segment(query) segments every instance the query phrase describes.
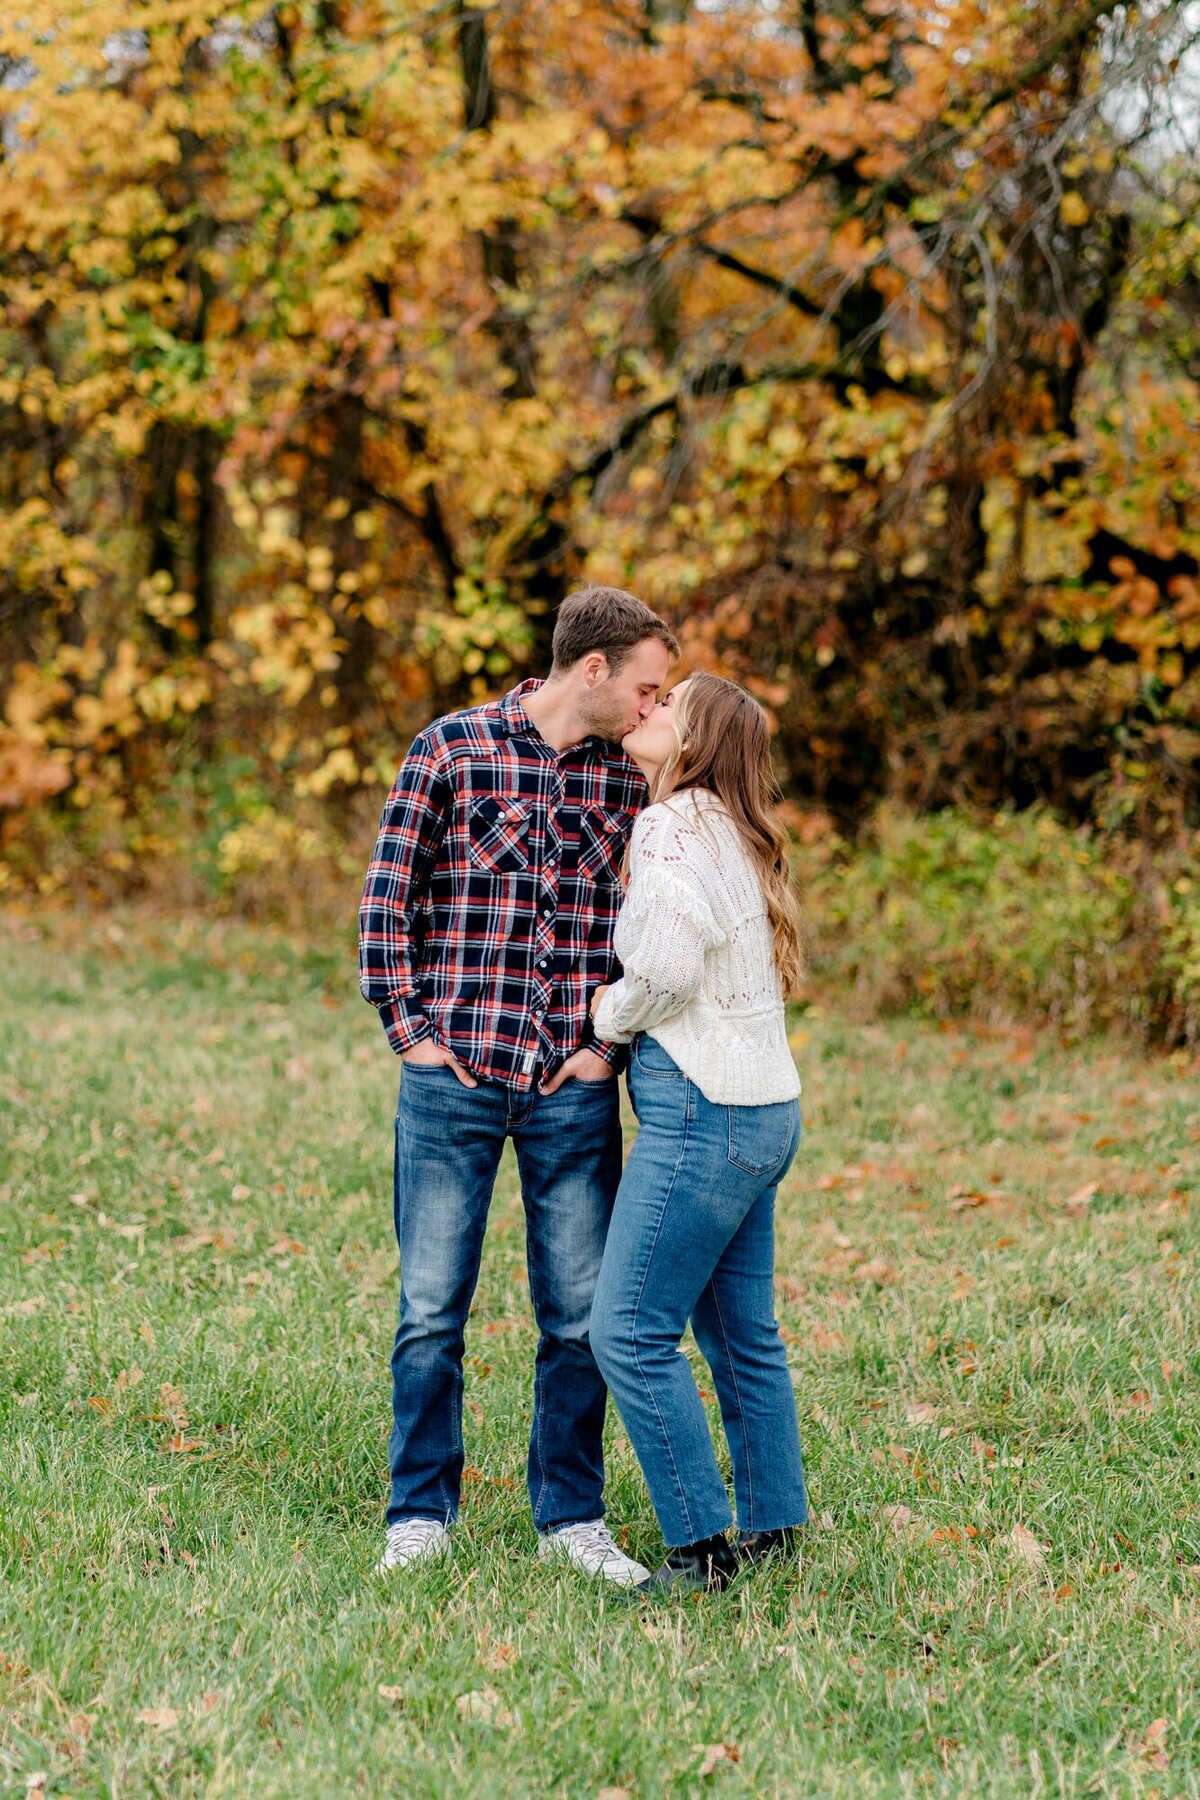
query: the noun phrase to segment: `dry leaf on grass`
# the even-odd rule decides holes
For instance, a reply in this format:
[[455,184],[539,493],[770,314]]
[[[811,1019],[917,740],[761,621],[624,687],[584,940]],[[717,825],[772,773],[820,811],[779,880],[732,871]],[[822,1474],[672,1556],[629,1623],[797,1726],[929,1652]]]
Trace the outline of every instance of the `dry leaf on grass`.
[[930,1534],[930,1543],[934,1545],[959,1545],[965,1540],[975,1539],[979,1535],[977,1527],[970,1525],[959,1527],[952,1525],[936,1527]]
[[503,1728],[514,1724],[513,1714],[503,1706],[500,1694],[493,1687],[487,1686],[480,1690],[475,1690],[459,1695],[454,1704],[459,1716],[464,1719],[474,1719]]
[[1039,1569],[1044,1565],[1047,1549],[1027,1527],[1018,1523],[1007,1536],[1007,1541],[1017,1556],[1031,1568]]
[[927,1529],[926,1522],[904,1504],[893,1504],[882,1509],[880,1516],[889,1529],[898,1534],[908,1531],[923,1531]]
[[893,1266],[879,1258],[873,1258],[854,1269],[850,1279],[857,1284],[870,1282],[882,1286],[891,1284],[899,1279],[899,1273]]
[[1127,1747],[1131,1754],[1143,1758],[1155,1770],[1164,1771],[1169,1767],[1170,1758],[1165,1747],[1166,1734],[1169,1728],[1169,1721],[1165,1718],[1157,1718],[1149,1724],[1141,1738],[1131,1733],[1127,1739]]
[[380,1684],[377,1690],[379,1697],[390,1702],[400,1702],[404,1696],[404,1688],[400,1685]]
[[1066,1208],[1074,1210],[1081,1210],[1090,1204],[1094,1197],[1100,1190],[1101,1184],[1097,1182],[1092,1182],[1082,1186],[1065,1198],[1062,1203]]
[[178,1723],[179,1715],[175,1709],[167,1707],[141,1709],[136,1716],[139,1722],[161,1730],[173,1729]]
[[906,1409],[906,1416],[907,1422],[913,1425],[923,1425],[936,1422],[937,1416],[937,1407],[929,1402],[916,1402],[909,1405]]
[[301,1256],[307,1254],[305,1246],[296,1240],[284,1234],[279,1237],[269,1248],[267,1253],[274,1256],[287,1256],[292,1255]]
[[702,1759],[696,1773],[701,1778],[708,1778],[722,1762],[737,1763],[740,1759],[740,1750],[736,1744],[718,1743],[706,1745],[694,1745],[693,1750]]
[[948,1200],[950,1211],[960,1212],[981,1207],[988,1203],[991,1197],[988,1193],[975,1189],[956,1186],[949,1191]]

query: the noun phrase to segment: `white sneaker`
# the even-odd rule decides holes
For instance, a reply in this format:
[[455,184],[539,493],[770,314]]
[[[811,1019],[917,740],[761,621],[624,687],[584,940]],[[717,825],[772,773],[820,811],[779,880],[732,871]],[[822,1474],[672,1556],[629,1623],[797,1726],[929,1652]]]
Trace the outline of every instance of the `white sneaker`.
[[384,1555],[376,1566],[376,1574],[384,1574],[393,1569],[418,1562],[448,1558],[452,1553],[450,1534],[446,1526],[439,1521],[423,1518],[408,1518],[393,1523],[388,1529]]
[[649,1578],[649,1570],[623,1553],[601,1518],[568,1526],[539,1534],[538,1556],[541,1560],[560,1556],[589,1577],[599,1576],[621,1587],[634,1587]]

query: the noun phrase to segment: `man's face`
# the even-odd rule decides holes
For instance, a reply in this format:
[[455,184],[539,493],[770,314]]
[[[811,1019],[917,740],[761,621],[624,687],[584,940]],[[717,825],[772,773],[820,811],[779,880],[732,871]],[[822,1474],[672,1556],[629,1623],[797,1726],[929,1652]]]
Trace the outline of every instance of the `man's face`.
[[669,672],[670,657],[666,647],[656,638],[647,638],[636,645],[615,673],[601,674],[595,685],[586,689],[583,709],[588,730],[613,742],[619,742],[645,719],[654,707],[658,693]]

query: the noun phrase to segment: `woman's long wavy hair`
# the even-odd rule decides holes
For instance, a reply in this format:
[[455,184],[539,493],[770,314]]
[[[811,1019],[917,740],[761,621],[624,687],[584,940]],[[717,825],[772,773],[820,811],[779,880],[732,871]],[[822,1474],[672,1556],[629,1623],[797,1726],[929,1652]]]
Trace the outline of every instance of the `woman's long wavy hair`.
[[779,796],[772,765],[768,722],[762,707],[743,687],[709,672],[692,674],[672,711],[677,748],[659,773],[652,794],[653,801],[691,789],[707,789],[719,798],[737,829],[761,881],[773,936],[775,961],[785,995],[793,993],[801,982],[805,968],[800,931],[799,906],[786,854],[786,840],[772,809]]

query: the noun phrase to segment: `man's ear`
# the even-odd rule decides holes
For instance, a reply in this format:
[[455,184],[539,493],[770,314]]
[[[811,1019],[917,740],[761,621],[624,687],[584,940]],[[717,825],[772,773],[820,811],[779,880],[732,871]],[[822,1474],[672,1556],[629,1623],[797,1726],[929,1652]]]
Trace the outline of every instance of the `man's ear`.
[[595,651],[587,654],[582,660],[582,669],[585,685],[590,688],[598,685],[606,679],[609,672],[608,661],[603,652]]

